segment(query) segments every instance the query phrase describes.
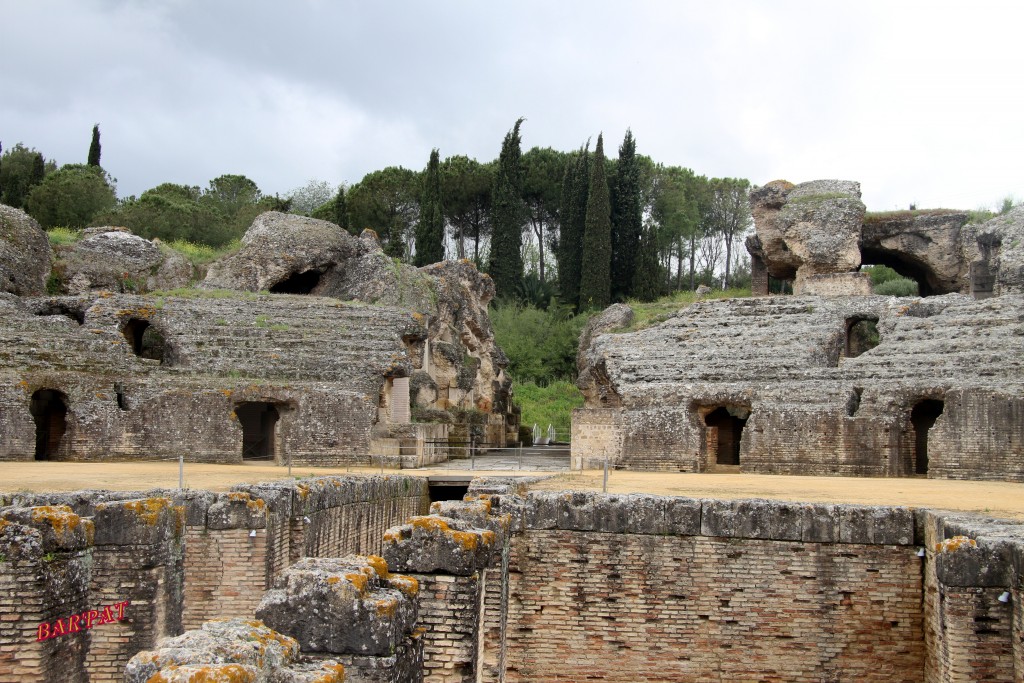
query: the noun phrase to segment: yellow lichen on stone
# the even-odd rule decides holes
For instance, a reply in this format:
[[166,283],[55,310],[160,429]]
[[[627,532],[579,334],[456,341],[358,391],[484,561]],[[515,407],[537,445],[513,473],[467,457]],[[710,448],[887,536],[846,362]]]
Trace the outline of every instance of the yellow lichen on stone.
[[233,395],[233,390],[229,389],[223,389],[219,391],[226,397],[229,398]]
[[375,606],[377,615],[383,617],[392,617],[398,609],[398,600],[395,598],[385,598],[376,601]]
[[344,576],[360,593],[365,595],[368,589],[369,583],[368,577],[365,574],[352,572],[344,575]]
[[941,553],[955,552],[963,548],[970,547],[977,547],[977,541],[968,537],[960,535],[936,543],[935,551]]
[[344,683],[345,679],[345,674],[344,665],[337,663],[324,666],[326,670],[323,676],[314,680],[313,683]]
[[382,579],[386,579],[390,577],[390,572],[388,568],[386,560],[382,557],[375,555],[370,555],[366,557],[367,564],[375,570],[378,576]]
[[388,577],[387,581],[391,587],[398,590],[410,598],[414,598],[419,592],[419,581],[415,578],[410,576],[393,574]]
[[398,543],[401,539],[400,533],[396,533],[389,530],[385,532],[383,537],[383,541],[389,543]]
[[82,520],[80,516],[74,513],[71,507],[66,505],[58,505],[56,506],[40,506],[32,508],[32,520],[36,523],[48,522],[57,535],[61,536],[73,531],[81,524]]
[[479,537],[476,533],[470,532],[454,531],[450,531],[449,534],[452,539],[466,550],[471,551],[476,550],[478,545]]
[[413,517],[410,521],[413,527],[428,530],[446,532],[450,531],[449,525],[443,520],[437,517],[425,516]]
[[170,507],[171,503],[169,499],[165,498],[150,498],[140,501],[128,501],[125,505],[126,508],[134,512],[144,520],[147,524],[151,526],[156,524],[159,518],[160,512],[164,509]]

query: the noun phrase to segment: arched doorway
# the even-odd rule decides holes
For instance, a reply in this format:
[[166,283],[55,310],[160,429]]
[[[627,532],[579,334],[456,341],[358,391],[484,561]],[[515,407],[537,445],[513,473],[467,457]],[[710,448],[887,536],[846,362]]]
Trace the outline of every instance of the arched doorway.
[[274,404],[265,402],[244,402],[235,407],[235,413],[242,427],[243,432],[242,447],[242,460],[273,460],[275,456],[276,425],[280,417],[279,411]]
[[708,465],[735,466],[740,466],[740,450],[742,433],[749,415],[749,411],[738,409],[731,409],[723,406],[715,409],[704,417]]
[[928,433],[944,410],[944,401],[934,399],[925,399],[920,401],[912,408],[910,417],[915,436],[914,461],[914,470],[916,474],[926,475],[928,471]]
[[165,340],[149,321],[139,318],[131,318],[122,326],[122,333],[134,354],[140,358],[156,360],[164,364],[165,348]]
[[57,457],[66,428],[67,405],[65,395],[57,390],[47,389],[40,389],[33,393],[30,404],[30,411],[36,425],[35,460],[48,460]]
[[845,339],[844,356],[848,358],[854,358],[877,346],[880,340],[880,336],[877,327],[878,319],[874,317],[862,316],[846,318],[845,325],[846,334]]

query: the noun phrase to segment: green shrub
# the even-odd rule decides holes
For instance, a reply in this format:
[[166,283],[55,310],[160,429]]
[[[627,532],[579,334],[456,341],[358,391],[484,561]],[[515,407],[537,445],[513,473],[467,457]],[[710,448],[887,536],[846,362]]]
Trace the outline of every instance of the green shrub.
[[747,297],[751,296],[751,289],[741,289],[713,290],[702,296],[698,296],[694,291],[679,291],[650,303],[646,303],[633,300],[627,302],[634,314],[634,321],[628,329],[619,331],[634,331],[650,327],[664,321],[673,314],[683,308],[701,300]]
[[53,227],[47,231],[48,240],[52,246],[56,246],[72,244],[80,240],[82,236],[81,230],[64,227]]
[[573,383],[566,381],[556,381],[543,386],[530,382],[514,385],[515,400],[521,407],[521,425],[530,430],[535,423],[545,432],[549,424],[556,428],[559,440],[568,440],[571,417],[571,411],[584,405],[583,395]]
[[576,373],[575,359],[579,336],[587,320],[586,316],[572,316],[563,307],[551,306],[547,311],[515,303],[504,303],[493,308],[490,313],[496,340],[510,361],[508,371],[515,382],[533,382],[544,385],[557,380],[574,380]]
[[874,293],[878,295],[895,296],[916,296],[919,294],[917,282],[909,279],[901,277],[896,279],[888,280],[879,285],[874,287]]
[[163,244],[168,248],[180,254],[195,265],[205,265],[241,248],[240,240],[236,239],[221,247],[214,247],[185,240],[176,240]]

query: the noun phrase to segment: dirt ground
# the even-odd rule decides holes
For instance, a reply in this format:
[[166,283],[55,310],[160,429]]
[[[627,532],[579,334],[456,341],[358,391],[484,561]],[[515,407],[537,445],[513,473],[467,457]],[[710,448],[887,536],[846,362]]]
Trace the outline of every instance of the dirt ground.
[[[1024,483],[907,479],[806,477],[771,475],[655,473],[611,471],[607,490],[614,493],[642,492],[655,494],[726,499],[763,498],[801,502],[884,504],[977,512],[994,517],[1024,520]],[[29,491],[38,492],[89,489],[142,490],[153,488],[176,488],[178,484],[178,466],[175,462],[93,463],[42,462],[5,462],[0,465],[0,492]],[[288,478],[287,468],[278,466],[193,464],[187,463],[184,469],[185,487],[224,490],[237,483],[254,483]],[[600,470],[557,474],[538,472],[534,475],[548,477],[534,484],[532,488],[551,490],[601,490],[603,474]],[[490,476],[532,474],[528,472],[445,470],[385,470],[385,473],[417,476],[467,474]],[[322,468],[294,467],[291,476],[300,477],[334,474],[380,474],[379,468]]]

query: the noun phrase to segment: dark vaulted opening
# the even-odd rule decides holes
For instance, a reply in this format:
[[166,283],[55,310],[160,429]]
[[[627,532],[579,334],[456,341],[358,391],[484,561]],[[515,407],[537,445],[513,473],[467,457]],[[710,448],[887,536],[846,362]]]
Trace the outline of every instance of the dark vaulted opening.
[[238,405],[235,410],[236,415],[242,427],[243,435],[242,456],[244,460],[272,460],[275,456],[275,428],[280,416],[277,408],[273,403],[257,402],[246,402]]
[[321,273],[316,270],[308,270],[301,273],[293,274],[286,279],[272,286],[269,290],[273,293],[304,294],[310,294],[316,287],[319,283],[321,278]]
[[726,407],[719,407],[705,416],[705,424],[708,428],[707,433],[707,447],[709,456],[714,453],[714,465],[738,466],[740,462],[740,451],[742,432],[748,418],[735,417]]
[[57,456],[66,428],[67,405],[64,395],[59,391],[48,389],[40,389],[31,396],[30,411],[35,421],[36,427],[35,460],[48,460]]
[[920,474],[928,474],[928,433],[944,410],[944,404],[943,400],[926,399],[916,403],[911,412],[911,422],[915,435],[915,447],[914,451],[915,473]]

